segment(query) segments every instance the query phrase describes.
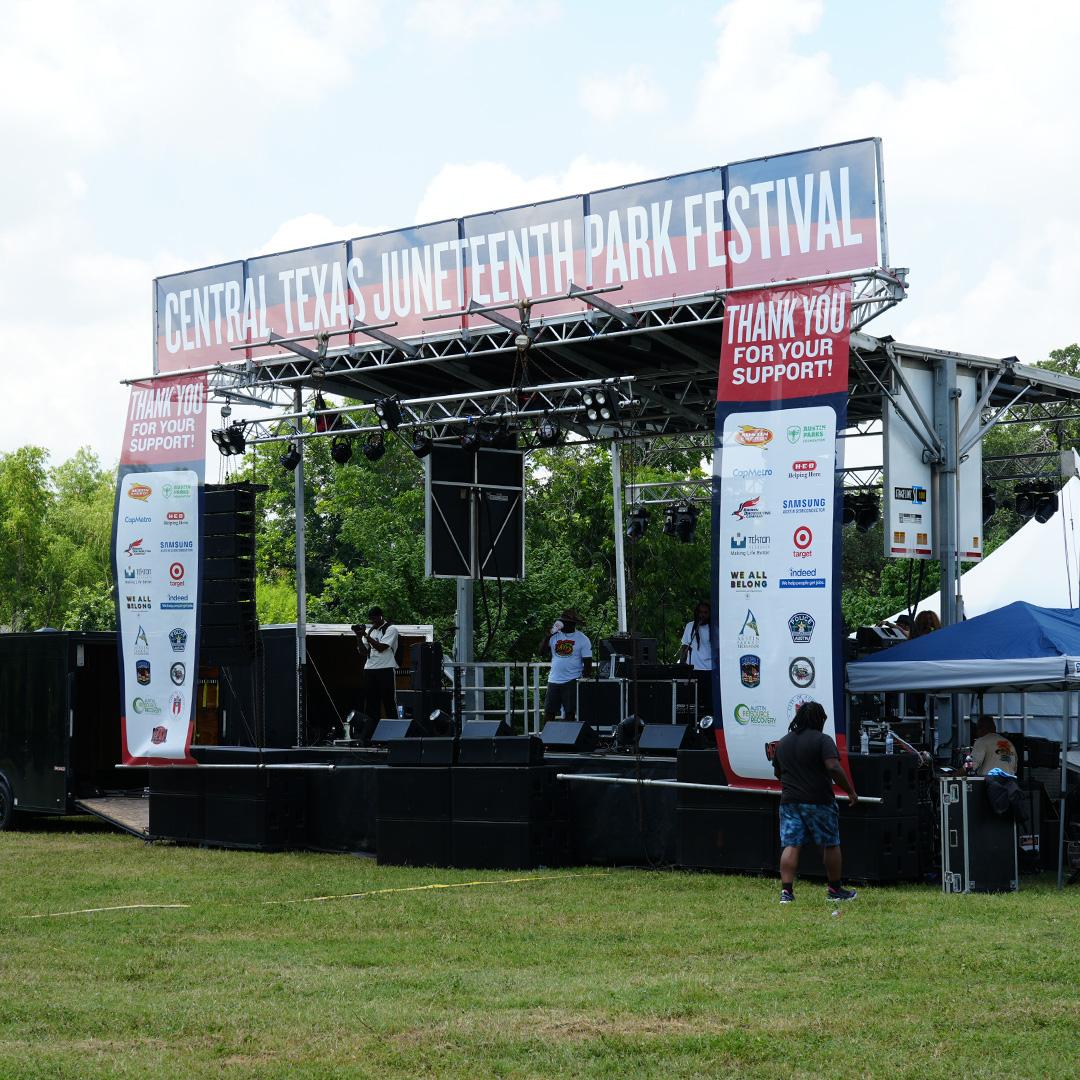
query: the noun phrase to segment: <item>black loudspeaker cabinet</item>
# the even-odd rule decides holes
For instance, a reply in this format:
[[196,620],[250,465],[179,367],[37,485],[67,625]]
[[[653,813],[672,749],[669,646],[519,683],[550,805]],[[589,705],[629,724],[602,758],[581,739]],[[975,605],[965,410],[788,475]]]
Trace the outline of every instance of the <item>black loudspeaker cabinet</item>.
[[672,754],[689,747],[693,740],[694,730],[686,724],[654,723],[644,725],[639,738],[638,748],[641,753],[655,754],[659,753]]
[[412,646],[412,667],[411,686],[414,691],[440,689],[442,685],[443,650],[438,642],[425,642]]
[[775,808],[742,810],[725,806],[716,808],[697,808],[680,806],[677,815],[679,864],[684,867],[745,872],[750,873],[774,872],[778,869],[779,849],[777,815]]
[[451,773],[451,812],[454,819],[527,822],[532,821],[549,821],[555,818],[558,790],[555,767],[510,767],[474,768],[457,766]]
[[458,749],[458,764],[470,766],[514,766],[541,765],[544,759],[544,744],[538,735],[508,736],[486,739],[465,738],[464,730]]
[[940,779],[942,883],[944,892],[985,893],[1017,891],[1019,884],[1016,826],[1011,816],[995,814],[986,795],[984,779],[951,777]]
[[[845,801],[840,801],[840,834],[842,858],[842,872],[845,879],[869,882],[912,882],[921,880],[925,863],[922,848],[929,839],[920,829],[920,819],[916,816],[880,816],[878,806],[864,813],[862,808],[849,810]],[[808,844],[801,851],[799,870],[801,877],[825,878],[822,848]]]
[[452,737],[426,737],[420,738],[409,738],[388,742],[387,764],[392,767],[407,766],[448,766],[454,764],[457,741]]
[[577,715],[593,725],[614,727],[623,719],[626,684],[623,679],[579,679],[577,685]]
[[450,820],[400,819],[378,817],[376,824],[376,858],[379,865],[442,866],[452,866],[452,824]]
[[378,769],[377,792],[377,818],[408,820],[415,819],[449,821],[451,816],[451,768],[399,767]]
[[520,870],[549,866],[565,865],[567,861],[565,833],[552,823],[537,821],[522,822],[455,820],[452,825],[452,865],[458,868]]
[[718,750],[715,745],[707,749],[681,749],[677,755],[676,776],[679,781],[715,785],[723,785],[727,784]]
[[470,740],[487,740],[499,737],[506,737],[512,734],[511,729],[505,721],[501,720],[476,720],[466,721],[462,726],[460,737],[463,741]]
[[205,822],[204,843],[214,846],[263,850],[275,850],[305,846],[307,833],[307,777],[304,770],[283,770],[271,772],[264,770],[214,770],[214,778],[231,774],[240,781],[226,793],[223,786],[207,782],[204,803]]
[[545,747],[567,749],[577,752],[590,752],[597,746],[598,738],[595,729],[590,725],[581,721],[548,721],[542,730],[541,737]]
[[156,839],[167,839],[180,842],[202,843],[205,833],[204,801],[201,793],[184,793],[168,790],[155,790],[152,785],[149,801],[149,835]]
[[410,738],[419,738],[424,734],[421,725],[416,721],[410,718],[387,718],[379,721],[372,736],[372,745],[384,745],[394,741]]
[[372,851],[376,850],[377,778],[384,770],[366,764],[362,766],[339,766],[331,770],[307,770],[308,786],[308,826],[307,847],[322,851]]
[[848,760],[854,786],[860,795],[882,798],[882,804],[876,808],[881,816],[913,816],[917,814],[920,800],[920,766],[918,760],[910,753],[887,755],[881,754],[870,754],[866,755],[849,753]]

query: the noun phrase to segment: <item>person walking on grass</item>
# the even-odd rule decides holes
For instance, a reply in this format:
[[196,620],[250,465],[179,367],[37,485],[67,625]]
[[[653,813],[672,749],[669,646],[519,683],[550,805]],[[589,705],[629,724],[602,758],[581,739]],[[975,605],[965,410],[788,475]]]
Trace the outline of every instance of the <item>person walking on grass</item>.
[[782,849],[780,864],[781,886],[780,903],[794,902],[794,884],[802,845],[809,842],[822,847],[828,882],[827,899],[837,901],[854,900],[857,891],[843,887],[841,876],[841,854],[837,807],[833,792],[834,783],[846,792],[851,806],[856,806],[857,797],[853,784],[840,765],[838,749],[833,739],[822,731],[828,716],[821,704],[809,700],[799,707],[786,735],[777,743],[773,759],[774,771],[782,786],[780,810],[780,838]]

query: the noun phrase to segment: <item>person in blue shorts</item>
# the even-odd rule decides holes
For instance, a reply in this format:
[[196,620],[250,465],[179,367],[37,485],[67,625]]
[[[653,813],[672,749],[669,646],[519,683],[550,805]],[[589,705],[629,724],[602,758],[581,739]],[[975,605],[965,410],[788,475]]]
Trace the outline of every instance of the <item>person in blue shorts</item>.
[[856,891],[843,886],[841,878],[841,854],[837,807],[833,792],[834,784],[846,792],[851,806],[856,806],[857,797],[853,784],[840,765],[838,749],[833,739],[822,731],[828,716],[820,704],[809,700],[799,707],[786,735],[777,744],[773,758],[774,772],[781,783],[780,836],[782,851],[780,863],[781,903],[794,902],[794,881],[798,866],[801,847],[808,842],[822,847],[828,882],[827,897],[830,901],[855,899]]

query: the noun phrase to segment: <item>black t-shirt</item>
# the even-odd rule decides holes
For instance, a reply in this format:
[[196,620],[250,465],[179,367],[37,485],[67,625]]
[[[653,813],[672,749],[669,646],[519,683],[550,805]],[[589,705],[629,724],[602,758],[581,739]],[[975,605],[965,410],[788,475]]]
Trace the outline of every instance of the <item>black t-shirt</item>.
[[798,733],[790,732],[778,742],[775,759],[779,766],[782,789],[781,803],[830,804],[834,802],[833,784],[824,766],[826,759],[839,759],[837,746],[832,738],[817,730],[806,730]]

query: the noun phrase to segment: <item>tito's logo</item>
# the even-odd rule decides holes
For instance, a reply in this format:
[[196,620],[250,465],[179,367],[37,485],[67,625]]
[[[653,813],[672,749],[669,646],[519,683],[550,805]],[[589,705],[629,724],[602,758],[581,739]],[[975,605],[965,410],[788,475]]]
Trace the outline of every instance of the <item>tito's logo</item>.
[[139,501],[146,502],[152,494],[152,488],[144,484],[133,483],[128,489],[127,493],[128,497]]
[[767,428],[750,425],[741,425],[736,432],[734,437],[736,442],[744,446],[762,448],[766,447],[774,438],[773,432]]

